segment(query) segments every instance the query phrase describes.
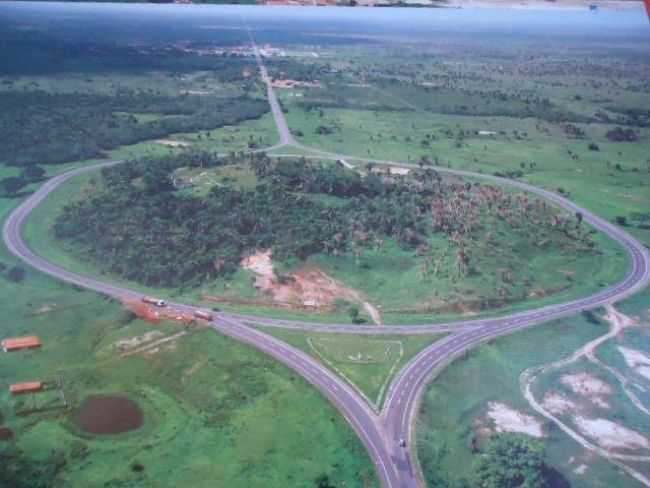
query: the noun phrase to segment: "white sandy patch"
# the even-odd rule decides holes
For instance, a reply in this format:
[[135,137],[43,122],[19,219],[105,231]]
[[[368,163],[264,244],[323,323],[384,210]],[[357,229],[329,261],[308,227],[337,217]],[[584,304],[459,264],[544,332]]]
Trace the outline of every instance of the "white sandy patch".
[[580,464],[580,465],[576,467],[573,471],[575,474],[582,475],[586,472],[587,468],[587,465],[585,464]]
[[548,392],[544,397],[542,404],[545,409],[555,414],[563,414],[570,411],[575,411],[578,407],[575,403],[571,401],[564,396],[558,393],[554,392]]
[[[645,378],[650,379],[650,366],[641,366],[637,368],[637,372],[642,376],[647,377]],[[642,391],[645,391],[643,388]]]
[[595,395],[608,395],[612,393],[612,389],[608,384],[596,377],[585,372],[580,373],[570,374],[561,377],[560,382],[572,389],[573,392],[579,395],[584,396],[591,397]]
[[536,418],[522,413],[502,403],[496,402],[489,402],[487,415],[494,421],[496,432],[512,432],[525,434],[539,438],[544,437],[542,425]]
[[574,421],[578,428],[583,434],[595,439],[598,444],[607,449],[650,449],[650,440],[641,434],[609,420],[600,418],[598,419],[591,419],[580,416],[575,416]]
[[158,144],[170,147],[186,147],[190,146],[190,144],[186,142],[173,140],[165,139],[161,139],[153,141]]
[[623,356],[628,366],[636,372],[648,379],[650,379],[650,357],[641,351],[622,346],[618,346],[618,350]]
[[137,347],[145,343],[152,341],[157,338],[165,335],[159,331],[150,331],[140,336],[136,336],[119,340],[114,343],[113,346],[120,351],[126,351]]

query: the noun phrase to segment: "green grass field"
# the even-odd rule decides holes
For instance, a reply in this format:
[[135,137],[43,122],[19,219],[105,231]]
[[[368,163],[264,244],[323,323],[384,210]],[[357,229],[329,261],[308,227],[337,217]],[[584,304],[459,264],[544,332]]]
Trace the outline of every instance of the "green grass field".
[[370,336],[294,331],[260,327],[260,329],[300,349],[318,360],[358,389],[375,408],[380,410],[389,384],[400,371],[412,358],[429,345],[442,338],[445,334],[439,334],[408,336]]

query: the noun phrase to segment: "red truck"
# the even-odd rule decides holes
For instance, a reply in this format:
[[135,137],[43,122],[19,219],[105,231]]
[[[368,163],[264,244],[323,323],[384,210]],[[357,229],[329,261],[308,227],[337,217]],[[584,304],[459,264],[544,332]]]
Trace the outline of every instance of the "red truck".
[[211,313],[204,311],[198,310],[194,312],[194,317],[200,319],[208,321],[212,321],[214,317]]

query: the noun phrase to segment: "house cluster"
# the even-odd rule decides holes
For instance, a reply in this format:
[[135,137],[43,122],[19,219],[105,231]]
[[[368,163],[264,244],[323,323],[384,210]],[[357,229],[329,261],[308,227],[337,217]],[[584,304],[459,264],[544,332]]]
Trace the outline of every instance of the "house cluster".
[[[9,338],[0,342],[3,352],[8,353],[17,352],[41,348],[42,344],[41,339],[37,336],[25,336],[23,337]],[[11,384],[9,388],[10,394],[14,396],[37,393],[43,391],[43,383],[40,381],[29,381],[27,382]]]

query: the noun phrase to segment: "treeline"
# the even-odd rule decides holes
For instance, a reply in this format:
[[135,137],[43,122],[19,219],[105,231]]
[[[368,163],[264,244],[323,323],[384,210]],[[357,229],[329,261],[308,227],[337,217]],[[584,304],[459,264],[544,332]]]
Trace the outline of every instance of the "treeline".
[[[381,249],[386,238],[427,258],[425,272],[436,274],[442,264],[436,261],[434,252],[429,256],[429,238],[434,232],[446,236],[458,259],[458,273],[466,275],[472,271],[471,243],[485,234],[485,228],[509,230],[547,247],[559,242],[579,243],[585,250],[594,248],[589,236],[578,224],[560,216],[548,206],[520,195],[516,197],[497,187],[466,183],[447,183],[431,168],[415,171],[413,177],[377,173],[370,166],[366,177],[337,165],[310,164],[304,159],[276,162],[262,154],[220,156],[197,152],[159,158],[147,158],[104,169],[101,182],[88,198],[66,206],[54,225],[55,236],[69,243],[85,258],[94,261],[105,270],[148,285],[183,286],[234,272],[245,255],[257,249],[271,248],[276,260],[301,259],[322,252],[337,256],[352,252],[359,261],[365,249]],[[241,188],[234,182],[214,186],[206,197],[199,197],[178,191],[174,185],[173,170],[185,166],[206,168],[231,164],[248,165],[259,181],[253,189]]]
[[[0,75],[50,75],[67,72],[95,74],[104,73],[125,72],[129,74],[147,73],[154,70],[176,73],[203,71],[210,71],[223,82],[242,81],[242,71],[247,67],[254,70],[254,59],[229,56],[204,56],[166,45],[128,46],[108,43],[98,43],[91,39],[86,39],[82,42],[68,42],[51,39],[29,39],[21,38],[0,40],[0,47],[3,53],[3,61],[0,65]],[[241,41],[236,36],[230,43]],[[229,39],[225,38],[223,43],[228,45]],[[205,43],[214,44],[213,40]]]
[[329,75],[333,71],[329,63],[324,64],[318,63],[311,63],[289,59],[272,58],[266,63],[269,73],[272,78],[283,79],[291,79],[301,81],[310,81],[319,80]]
[[[190,132],[213,129],[221,126],[234,124],[263,115],[269,109],[265,101],[243,97],[226,99],[215,97],[186,95],[171,97],[142,90],[138,91],[122,91],[114,96],[76,93],[68,94],[54,94],[41,91],[10,91],[0,92],[0,130],[3,135],[3,143],[0,147],[0,163],[16,166],[26,166],[34,164],[52,164],[101,156],[103,151],[176,132]],[[140,123],[136,117],[128,113],[145,113],[161,115],[159,119]]]
[[347,108],[365,110],[382,110],[411,111],[415,107],[428,112],[455,115],[496,116],[523,118],[532,117],[553,122],[589,122],[597,119],[574,113],[557,106],[548,99],[524,93],[515,92],[471,90],[463,88],[445,87],[423,87],[402,81],[401,83],[389,83],[385,81],[377,86],[383,91],[370,90],[366,87],[346,86],[331,84],[322,88],[313,88],[304,91],[305,96],[297,104],[306,110],[312,110],[320,108]]

